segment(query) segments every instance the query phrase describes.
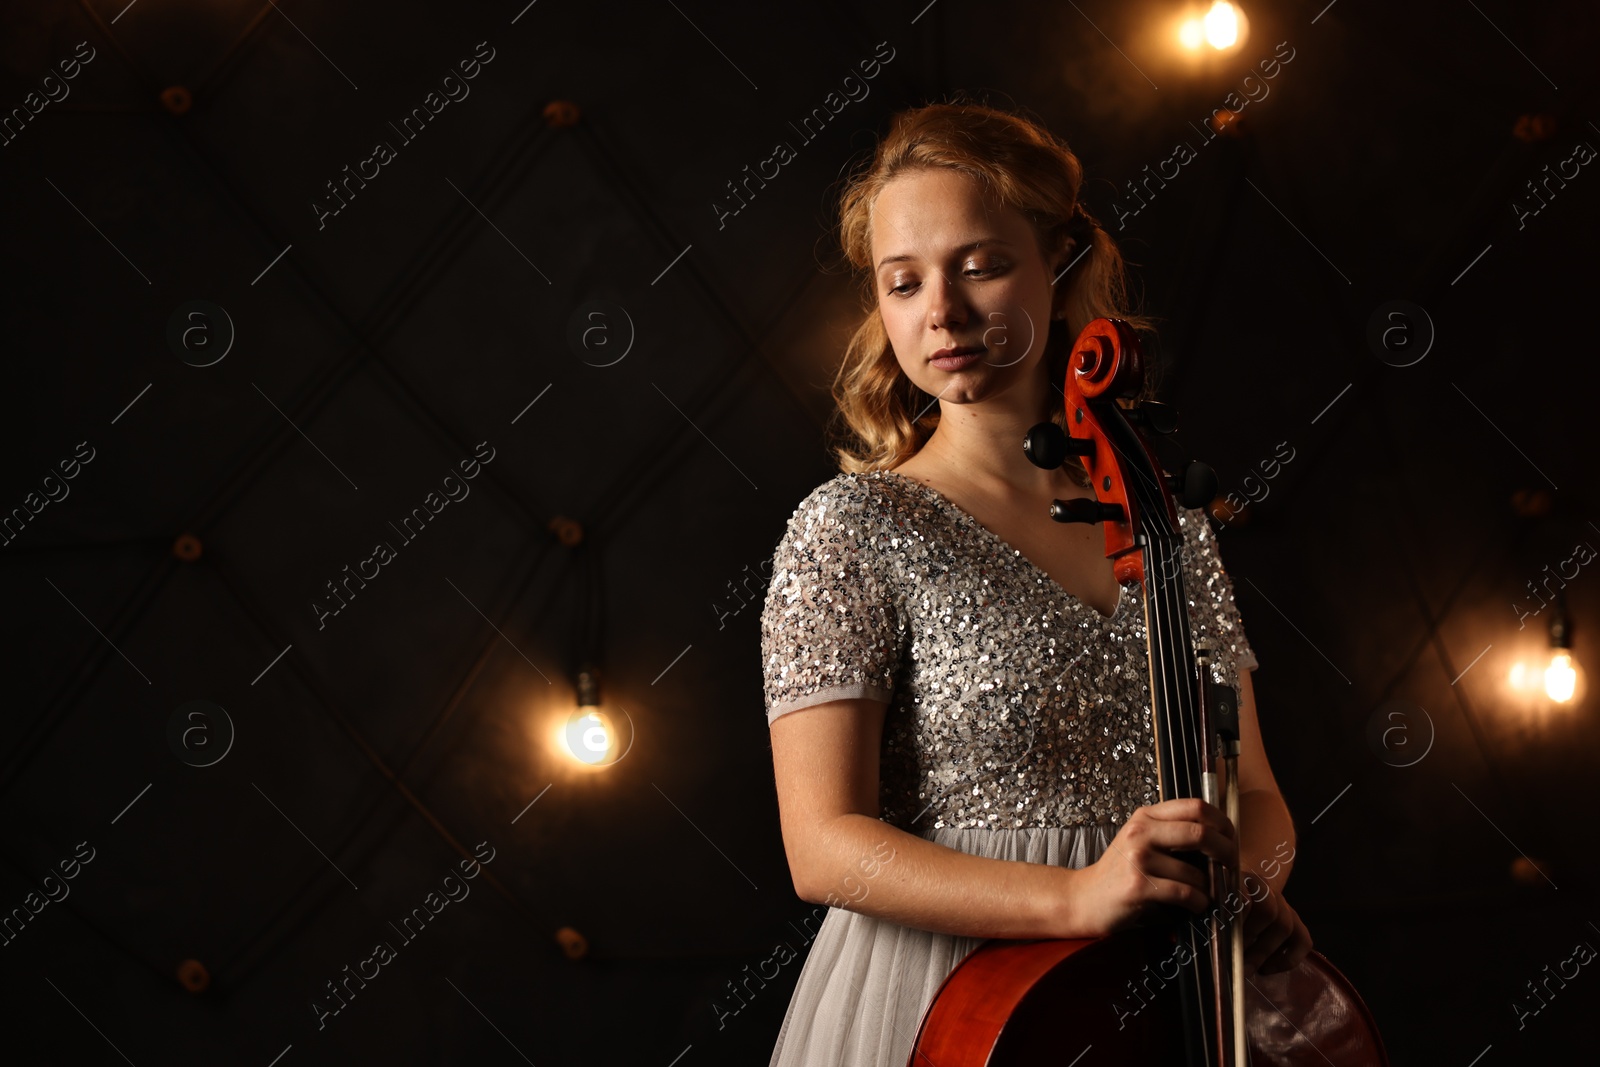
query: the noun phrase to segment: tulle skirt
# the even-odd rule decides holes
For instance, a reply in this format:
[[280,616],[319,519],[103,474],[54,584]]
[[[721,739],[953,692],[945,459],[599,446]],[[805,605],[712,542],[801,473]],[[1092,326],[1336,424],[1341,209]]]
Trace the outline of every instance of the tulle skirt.
[[[770,1067],[906,1067],[922,1017],[946,976],[985,940],[906,927],[852,911],[830,908],[814,939],[792,996],[770,1062]],[[983,857],[1083,868],[1102,856],[1118,827],[1105,824],[1071,828],[987,829],[935,828],[922,836],[942,845]]]

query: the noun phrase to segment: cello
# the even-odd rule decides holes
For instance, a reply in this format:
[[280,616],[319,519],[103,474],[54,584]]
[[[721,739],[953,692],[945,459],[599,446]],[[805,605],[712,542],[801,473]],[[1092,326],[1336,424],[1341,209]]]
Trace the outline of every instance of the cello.
[[[1185,857],[1209,873],[1214,907],[1207,915],[1084,939],[988,940],[971,953],[947,976],[924,1013],[908,1067],[1012,1067],[1075,1063],[1093,1048],[1084,1065],[1112,1063],[1219,1067],[1388,1066],[1388,1058],[1372,1016],[1350,982],[1316,950],[1287,972],[1249,976],[1243,972],[1243,914],[1234,872],[1195,852]],[[1096,496],[1051,503],[1054,521],[1102,523],[1117,582],[1140,587],[1149,639],[1151,719],[1160,800],[1198,796],[1222,808],[1238,829],[1238,708],[1235,690],[1210,681],[1210,650],[1193,649],[1178,557],[1184,547],[1173,492],[1187,508],[1201,507],[1215,497],[1216,477],[1206,465],[1192,462],[1178,478],[1163,473],[1144,432],[1169,433],[1176,423],[1164,405],[1137,401],[1144,380],[1144,358],[1134,330],[1120,319],[1098,318],[1085,327],[1072,348],[1063,390],[1069,434],[1050,421],[1031,428],[1023,448],[1035,465],[1054,470],[1070,455],[1080,456]]]

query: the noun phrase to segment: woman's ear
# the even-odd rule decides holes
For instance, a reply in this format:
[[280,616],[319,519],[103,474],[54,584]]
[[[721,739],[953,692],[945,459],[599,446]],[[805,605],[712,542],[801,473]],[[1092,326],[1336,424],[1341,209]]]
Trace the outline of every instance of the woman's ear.
[[1065,237],[1055,255],[1047,257],[1047,263],[1054,263],[1050,268],[1052,284],[1059,284],[1062,274],[1071,263],[1075,252],[1077,243],[1072,237]]

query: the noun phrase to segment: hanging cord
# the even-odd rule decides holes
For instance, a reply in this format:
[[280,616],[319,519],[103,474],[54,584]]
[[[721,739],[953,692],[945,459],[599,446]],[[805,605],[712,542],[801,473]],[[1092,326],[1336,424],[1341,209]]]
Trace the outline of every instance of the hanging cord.
[[579,672],[589,668],[602,674],[604,596],[600,546],[587,532],[583,541],[574,548],[574,575],[578,601],[575,623],[572,632],[572,677],[575,682]]

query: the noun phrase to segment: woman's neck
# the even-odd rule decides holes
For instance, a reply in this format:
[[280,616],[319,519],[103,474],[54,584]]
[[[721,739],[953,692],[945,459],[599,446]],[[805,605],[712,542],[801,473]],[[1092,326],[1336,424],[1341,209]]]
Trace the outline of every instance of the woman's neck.
[[1074,482],[1064,470],[1047,471],[1032,464],[1021,447],[1028,430],[1050,417],[1047,412],[1030,413],[1016,409],[1000,410],[980,404],[958,405],[944,405],[938,425],[932,436],[907,464],[915,473],[936,473],[980,491],[1028,495],[1062,495]]

